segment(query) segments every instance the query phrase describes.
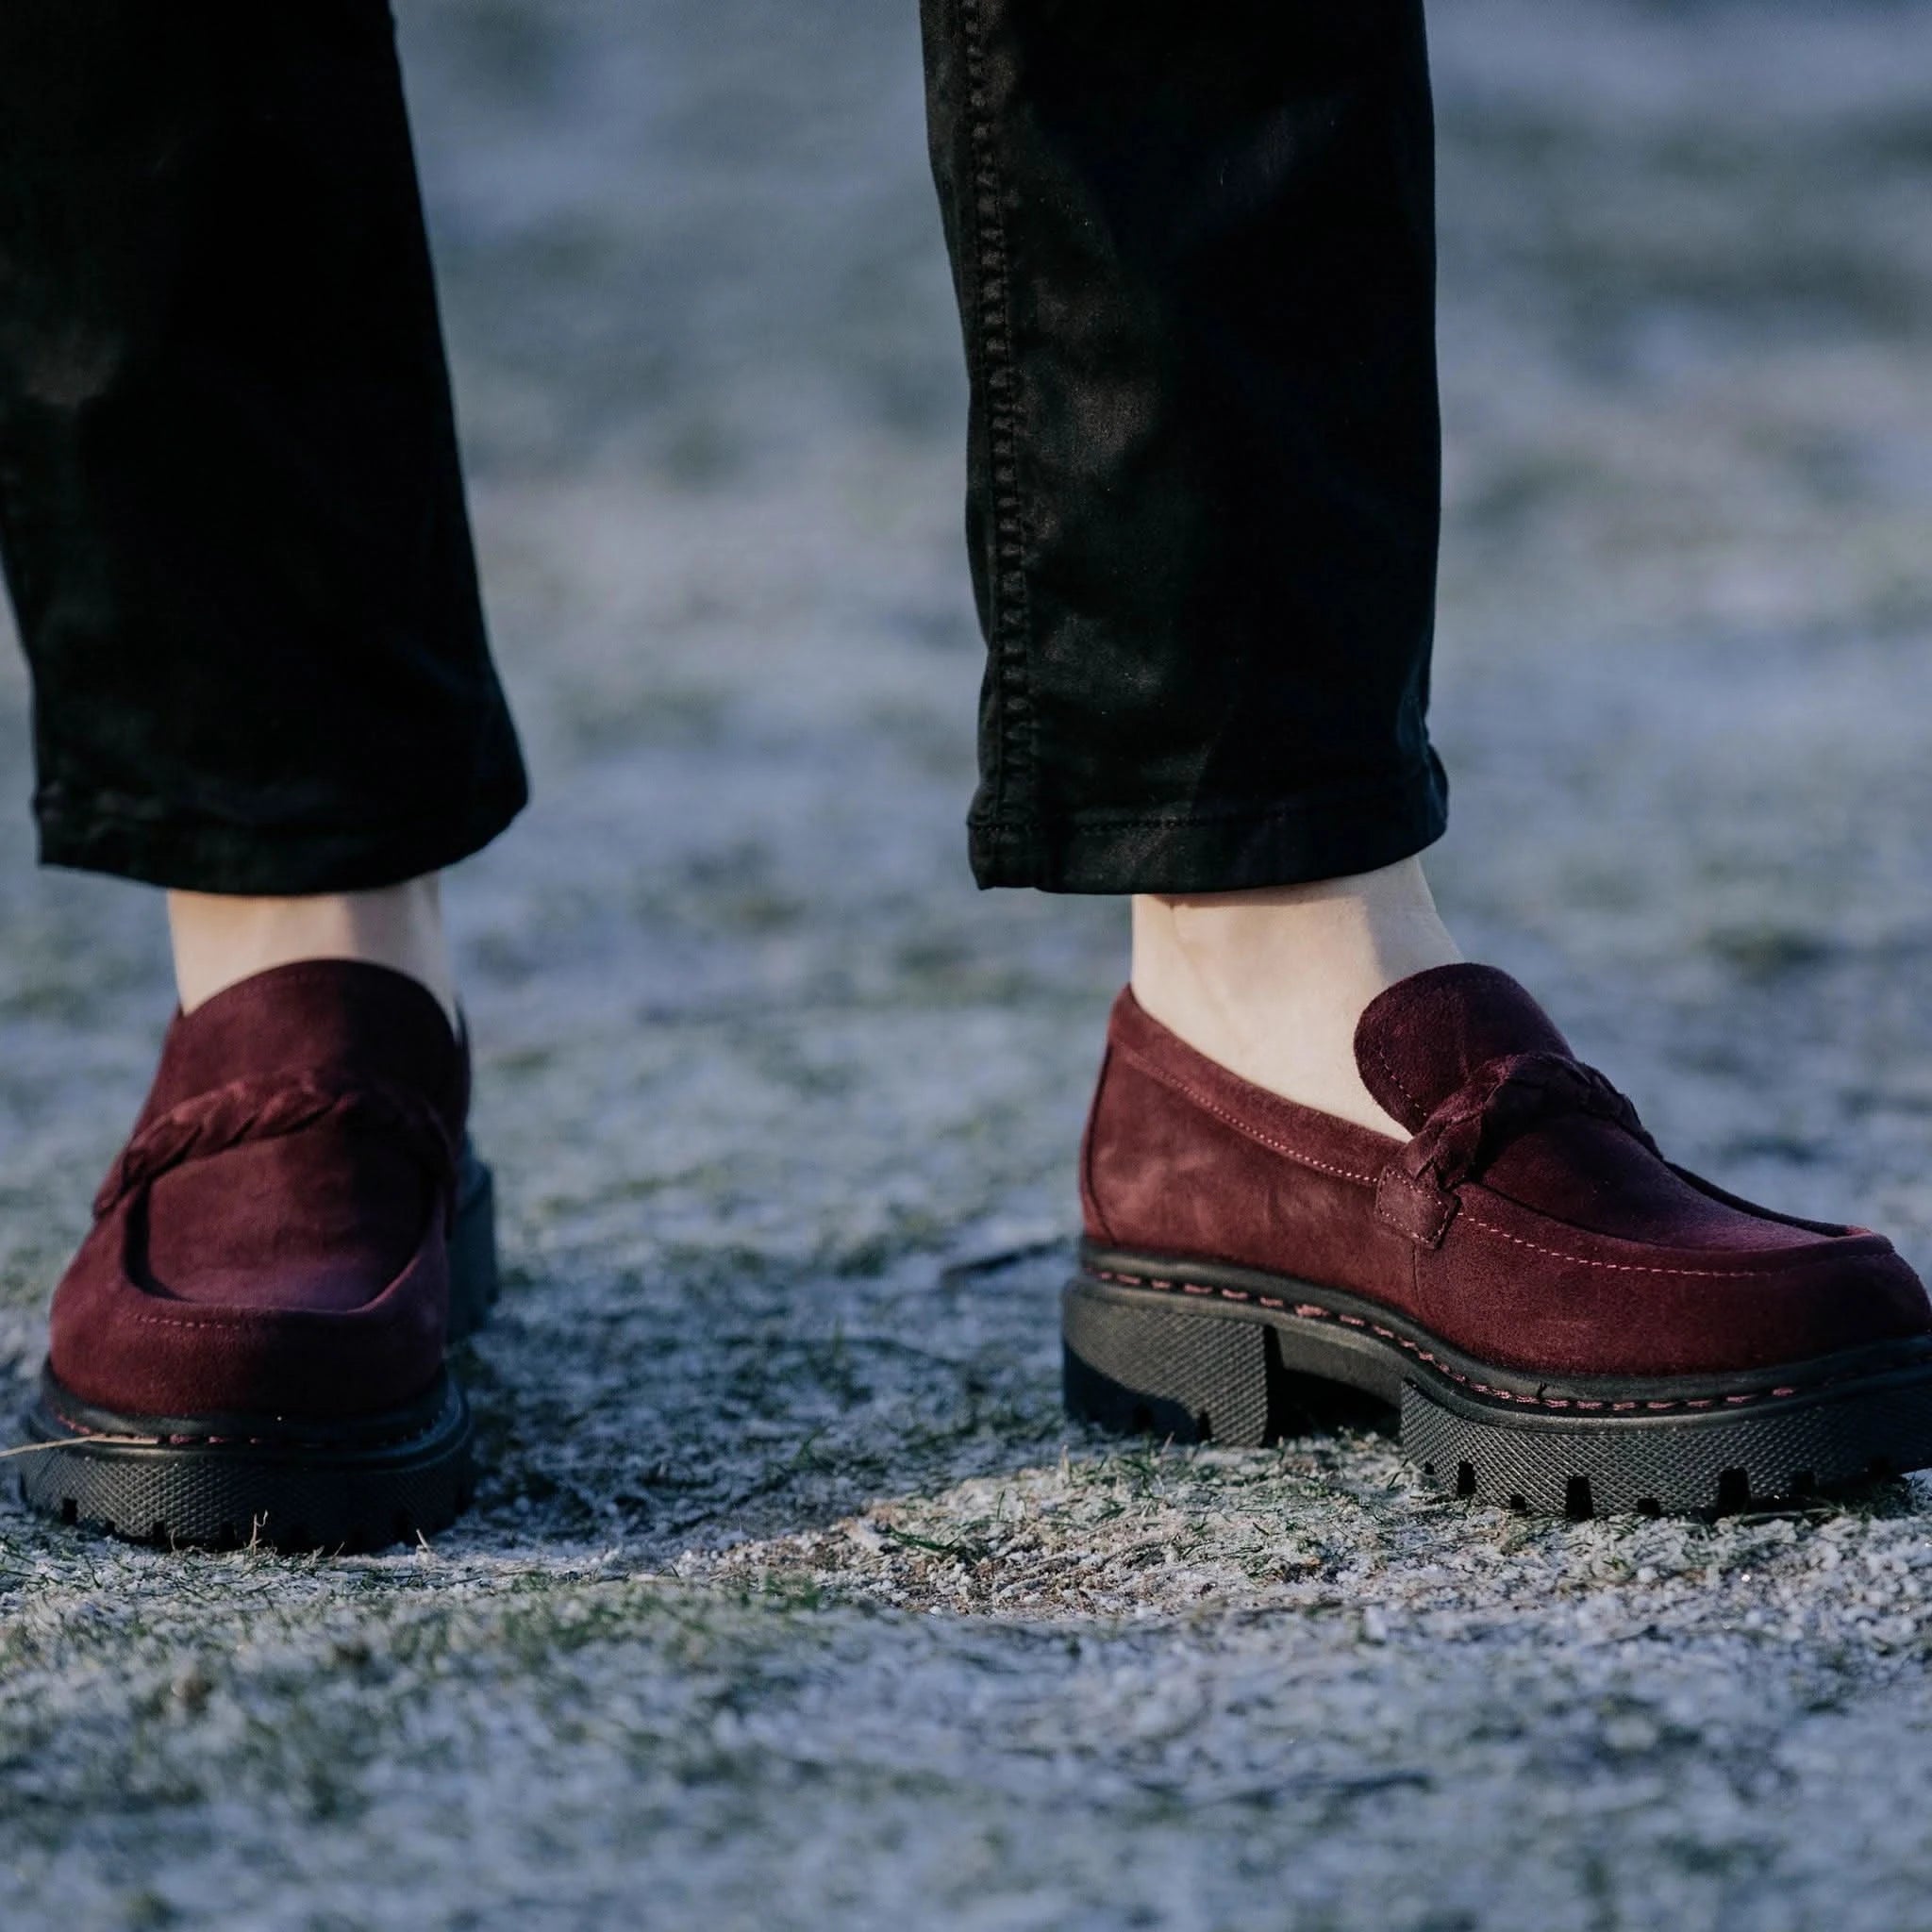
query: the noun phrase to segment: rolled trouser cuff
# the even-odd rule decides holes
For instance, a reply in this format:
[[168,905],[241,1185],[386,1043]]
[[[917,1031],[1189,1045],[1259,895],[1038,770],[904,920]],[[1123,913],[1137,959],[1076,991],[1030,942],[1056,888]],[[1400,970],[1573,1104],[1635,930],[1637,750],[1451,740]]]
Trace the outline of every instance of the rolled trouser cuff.
[[373,890],[443,870],[481,849],[504,829],[526,802],[525,781],[519,764],[458,808],[417,820],[393,820],[380,825],[280,826],[158,814],[135,801],[93,796],[40,796],[35,805],[42,864],[109,874],[175,890],[234,895],[285,896]]
[[438,869],[486,843],[524,801],[524,774],[484,628],[431,266],[386,0],[297,0],[251,9],[214,0],[154,8],[127,0],[0,9],[0,549],[35,688],[37,804],[45,860],[189,890],[275,895],[377,887]]
[[1067,893],[1211,893],[1299,884],[1374,871],[1417,854],[1440,838],[1446,826],[1447,781],[1439,758],[1430,751],[1423,763],[1384,783],[1341,787],[1257,805],[1191,804],[1167,811],[1081,812],[1060,820],[970,821],[971,856],[975,878],[982,887],[1024,887]]

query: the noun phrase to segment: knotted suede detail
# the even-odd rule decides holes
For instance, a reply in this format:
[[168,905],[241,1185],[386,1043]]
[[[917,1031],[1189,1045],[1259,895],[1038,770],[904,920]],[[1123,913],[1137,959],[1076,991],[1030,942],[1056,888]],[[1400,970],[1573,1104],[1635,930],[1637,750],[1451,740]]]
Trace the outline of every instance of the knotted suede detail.
[[458,1155],[448,1129],[429,1102],[410,1091],[357,1069],[325,1066],[303,1072],[242,1077],[192,1096],[154,1118],[132,1138],[109,1172],[92,1204],[95,1218],[104,1217],[128,1196],[190,1160],[206,1158],[243,1144],[294,1134],[329,1120],[355,1121],[397,1135],[440,1188],[446,1216],[453,1208]]
[[1584,1114],[1611,1123],[1657,1155],[1657,1150],[1628,1099],[1599,1071],[1564,1055],[1542,1050],[1497,1056],[1477,1067],[1463,1085],[1442,1101],[1377,1178],[1376,1216],[1423,1246],[1439,1246],[1457,1210],[1459,1184],[1478,1174],[1506,1146],[1531,1128],[1564,1115]]

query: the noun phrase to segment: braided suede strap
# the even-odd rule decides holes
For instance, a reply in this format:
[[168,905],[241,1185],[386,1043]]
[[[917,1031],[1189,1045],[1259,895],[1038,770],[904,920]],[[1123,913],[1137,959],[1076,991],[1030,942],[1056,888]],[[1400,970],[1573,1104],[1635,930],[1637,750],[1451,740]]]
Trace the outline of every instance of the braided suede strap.
[[326,1121],[351,1122],[399,1138],[441,1189],[446,1207],[454,1198],[458,1151],[440,1116],[422,1096],[358,1070],[325,1066],[298,1073],[242,1078],[193,1096],[152,1120],[134,1136],[114,1164],[94,1199],[93,1211],[98,1218],[171,1170],[244,1144],[296,1133]]
[[1504,1148],[1533,1126],[1565,1115],[1586,1115],[1614,1124],[1655,1155],[1657,1148],[1627,1098],[1599,1071],[1557,1053],[1531,1052],[1497,1057],[1475,1069],[1464,1085],[1441,1103],[1404,1149],[1390,1162],[1377,1183],[1377,1216],[1425,1246],[1438,1246],[1457,1208],[1457,1188],[1481,1172]]

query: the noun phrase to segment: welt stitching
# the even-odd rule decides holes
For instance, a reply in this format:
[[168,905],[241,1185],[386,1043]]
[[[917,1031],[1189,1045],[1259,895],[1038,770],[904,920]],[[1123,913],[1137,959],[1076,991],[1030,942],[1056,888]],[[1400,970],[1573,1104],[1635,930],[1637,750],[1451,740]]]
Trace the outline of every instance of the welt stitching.
[[998,684],[996,811],[1005,820],[1011,791],[1020,790],[1029,814],[1032,807],[1032,710],[1027,653],[1031,625],[1025,566],[1024,525],[1019,483],[1020,403],[1012,343],[1010,252],[1004,216],[1002,180],[985,82],[987,66],[982,0],[960,0],[968,87],[968,136],[974,218],[971,241],[979,274],[975,305],[984,371],[994,531],[989,643]]
[[1393,1343],[1440,1373],[1475,1391],[1525,1407],[1606,1413],[1655,1412],[1743,1407],[1773,1397],[1790,1397],[1861,1378],[1852,1373],[1737,1395],[1613,1401],[1605,1399],[1557,1398],[1524,1394],[1498,1388],[1454,1370],[1434,1354],[1385,1325],[1310,1303],[1263,1295],[1228,1287],[1097,1270],[1096,1278],[1123,1285],[1209,1297],[1287,1310],[1303,1319],[1323,1320],[1364,1330]]
[[[131,1435],[94,1429],[56,1408],[56,1419],[79,1438],[103,1444],[179,1447],[231,1445],[297,1448],[327,1448],[342,1446],[326,1439],[280,1436],[170,1433],[152,1435]],[[408,1443],[433,1434],[440,1418],[407,1431],[367,1439],[360,1446],[391,1447]]]
[[1124,1042],[1115,1041],[1115,1048],[1141,1071],[1220,1120],[1248,1139],[1305,1167],[1365,1186],[1374,1186],[1375,1177],[1322,1161],[1259,1131],[1233,1112],[1223,1108],[1190,1084],[1158,1066]]

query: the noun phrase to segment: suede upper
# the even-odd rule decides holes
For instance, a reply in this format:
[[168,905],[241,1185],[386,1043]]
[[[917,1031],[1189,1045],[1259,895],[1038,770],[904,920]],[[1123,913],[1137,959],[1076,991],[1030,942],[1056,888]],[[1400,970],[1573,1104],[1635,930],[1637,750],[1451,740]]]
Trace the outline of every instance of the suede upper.
[[447,1227],[468,1102],[467,1054],[433,996],[413,979],[373,964],[325,959],[281,967],[239,982],[170,1025],[154,1082],[129,1142],[101,1187],[94,1224],[54,1295],[50,1361],[57,1381],[87,1402],[125,1413],[169,1417],[255,1413],[342,1418],[394,1407],[426,1390],[441,1366],[448,1310]]
[[1081,1162],[1087,1232],[1096,1242],[1175,1262],[1191,1258],[1246,1266],[1368,1297],[1424,1324],[1445,1341],[1501,1368],[1555,1374],[1663,1375],[1743,1372],[1932,1332],[1932,1308],[1914,1273],[1877,1234],[1783,1216],[1741,1201],[1665,1162],[1617,1090],[1575,1060],[1561,1034],[1520,985],[1491,967],[1455,964],[1412,976],[1381,994],[1361,1016],[1356,1059],[1371,1094],[1413,1135],[1407,1143],[1274,1095],[1203,1057],[1146,1013],[1127,991],[1117,1000]]

